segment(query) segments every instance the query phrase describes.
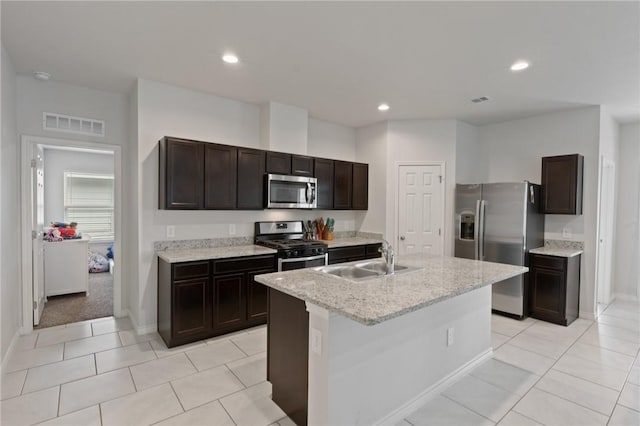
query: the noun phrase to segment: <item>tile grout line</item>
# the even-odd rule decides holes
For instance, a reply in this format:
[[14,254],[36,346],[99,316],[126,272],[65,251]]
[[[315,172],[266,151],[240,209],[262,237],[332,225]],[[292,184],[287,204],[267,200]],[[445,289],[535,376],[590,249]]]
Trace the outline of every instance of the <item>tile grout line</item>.
[[451,397],[443,393],[442,393],[438,396],[441,396],[462,407],[472,412],[485,419],[486,419],[495,424],[499,422],[495,422],[491,419],[482,414],[467,406],[455,400]]
[[[170,380],[168,383],[173,393],[180,405],[183,411],[183,412],[176,415],[176,416],[182,414],[186,412],[187,411],[183,405],[182,402],[176,392]],[[163,419],[163,421],[165,420],[167,419]],[[176,417],[175,416],[171,416],[174,417]]]
[[[541,375],[537,377],[540,377],[536,381],[513,405],[506,414],[502,416],[498,422],[502,421],[507,414],[512,411],[515,411],[514,408],[519,404],[522,399],[528,395],[531,389],[535,388],[538,383],[547,375],[549,371],[551,371],[556,364],[577,341],[594,325],[592,324],[584,330],[580,335],[578,335],[568,348],[560,355],[558,359],[554,361],[554,363]],[[519,333],[515,335],[505,343],[508,343],[512,339],[529,328],[536,323],[534,323],[524,329]],[[505,363],[529,372],[536,376],[538,375],[526,369],[513,365],[509,363],[505,362]],[[550,394],[559,398],[564,399],[554,394]],[[535,352],[527,351],[533,353],[537,355]],[[516,411],[520,415],[522,413]],[[533,420],[537,422],[538,420],[532,419]],[[477,379],[484,381],[480,378]],[[485,383],[489,383],[486,380]],[[527,350],[522,348],[521,348],[523,350]],[[575,402],[572,403],[576,404]],[[494,359],[496,358],[491,358]],[[505,361],[500,361],[503,362]],[[542,389],[537,389],[540,390]],[[571,402],[573,401],[568,401]]]

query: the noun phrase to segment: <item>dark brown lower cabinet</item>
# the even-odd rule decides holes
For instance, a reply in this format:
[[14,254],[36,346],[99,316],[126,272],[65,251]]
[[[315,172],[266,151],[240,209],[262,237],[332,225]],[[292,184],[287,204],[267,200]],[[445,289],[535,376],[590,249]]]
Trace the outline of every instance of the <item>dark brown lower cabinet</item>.
[[298,425],[306,425],[308,409],[308,365],[309,317],[304,301],[273,289],[269,287],[269,308],[267,352],[267,379],[272,385],[272,400]]
[[255,281],[254,276],[276,271],[276,260],[274,255],[245,257],[174,263],[169,263],[161,259],[158,260],[158,331],[168,347],[180,345],[262,324],[267,321],[267,287]]
[[228,275],[214,276],[213,282],[214,292],[213,327],[219,329],[233,327],[241,323],[245,320],[246,312],[245,304],[246,298],[244,291],[245,284],[245,273],[238,273]]
[[381,256],[381,254],[378,250],[382,245],[378,243],[374,244],[352,246],[332,248],[328,249],[328,263],[333,264],[377,258]]
[[533,318],[567,326],[579,316],[580,270],[580,255],[569,258],[536,254],[530,254],[530,271],[529,275],[530,289],[530,313]]

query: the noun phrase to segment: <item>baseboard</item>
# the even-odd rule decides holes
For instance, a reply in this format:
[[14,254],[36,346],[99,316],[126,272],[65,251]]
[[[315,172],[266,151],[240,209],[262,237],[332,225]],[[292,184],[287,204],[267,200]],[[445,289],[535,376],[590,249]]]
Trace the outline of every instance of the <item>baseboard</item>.
[[594,321],[596,318],[595,314],[593,312],[585,311],[580,310],[579,313],[578,317],[580,318],[589,320]]
[[6,352],[2,358],[2,361],[0,365],[0,372],[4,372],[5,370],[5,365],[7,361],[12,355],[15,350],[15,346],[18,338],[22,335],[21,333],[21,329],[17,329],[12,338],[9,346]]
[[137,319],[132,316],[129,310],[125,310],[126,314],[127,315],[124,315],[129,317],[135,330],[138,335],[142,335],[152,333],[157,331],[157,323],[139,326]]
[[469,372],[478,365],[484,361],[492,357],[493,353],[492,347],[476,357],[423,391],[414,398],[376,422],[375,425],[383,425],[398,424],[404,419],[420,408],[430,400],[441,393],[446,388],[451,384]]
[[636,302],[640,302],[640,298],[636,295],[632,295],[621,293],[614,293],[612,299],[612,303],[614,300],[625,301]]

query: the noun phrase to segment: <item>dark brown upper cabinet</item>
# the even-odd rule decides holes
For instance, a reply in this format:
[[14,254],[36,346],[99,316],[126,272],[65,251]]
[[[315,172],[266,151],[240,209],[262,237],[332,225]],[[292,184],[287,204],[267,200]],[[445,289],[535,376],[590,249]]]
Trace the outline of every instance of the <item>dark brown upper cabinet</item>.
[[353,186],[352,205],[352,209],[357,210],[368,210],[368,165],[360,163],[353,163]]
[[203,209],[204,163],[204,143],[174,138],[165,137],[160,141],[159,148],[159,209]]
[[334,209],[352,209],[353,184],[353,162],[335,161],[334,166]]
[[217,210],[232,209],[236,209],[237,175],[237,148],[231,146],[207,143],[204,143],[204,155],[205,159],[204,170],[204,208]]
[[542,157],[542,213],[549,214],[563,214],[578,215],[582,214],[583,173],[584,161],[584,156],[577,154],[567,155],[547,157]]
[[264,176],[265,174],[265,151],[245,148],[238,148],[237,185],[237,209],[263,209]]
[[292,168],[292,158],[291,154],[276,152],[266,151],[266,173],[273,174],[290,175]]
[[291,155],[291,175],[306,176],[310,177],[314,176],[314,161],[313,157],[302,156],[298,155]]
[[333,209],[334,189],[334,160],[315,158],[314,161],[314,175],[317,180],[317,209]]

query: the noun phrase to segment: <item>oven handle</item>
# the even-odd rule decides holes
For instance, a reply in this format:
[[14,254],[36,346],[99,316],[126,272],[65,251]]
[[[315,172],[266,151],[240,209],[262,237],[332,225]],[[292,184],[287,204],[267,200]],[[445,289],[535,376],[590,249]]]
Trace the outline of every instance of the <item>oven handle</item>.
[[278,258],[278,271],[282,270],[281,266],[283,263],[287,263],[305,261],[309,261],[323,259],[324,257],[325,263],[326,266],[328,263],[328,253],[325,253],[325,254],[306,257],[300,258],[290,258],[288,259]]

